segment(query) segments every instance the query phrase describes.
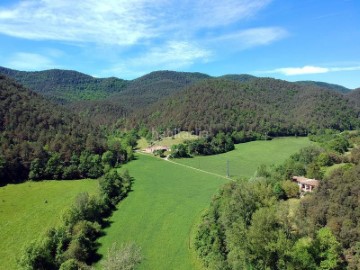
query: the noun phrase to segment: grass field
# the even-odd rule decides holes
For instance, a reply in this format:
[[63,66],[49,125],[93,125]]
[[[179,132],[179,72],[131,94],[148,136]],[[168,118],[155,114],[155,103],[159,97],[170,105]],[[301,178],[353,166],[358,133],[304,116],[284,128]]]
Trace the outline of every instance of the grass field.
[[292,154],[294,154],[302,148],[310,145],[311,143],[308,138],[300,137],[288,137],[284,138],[280,138],[269,141],[257,141],[235,145],[235,150],[223,154],[211,156],[200,156],[192,158],[182,159],[173,159],[173,161],[182,164],[221,175],[225,176],[227,173],[227,161],[229,161],[229,173],[231,177],[251,177],[257,169],[260,164],[270,165],[275,164],[280,164]]
[[106,236],[100,239],[101,246],[100,253],[104,255],[113,242],[121,243],[135,241],[142,249],[145,259],[139,269],[182,269],[186,270],[194,268],[189,249],[189,237],[192,226],[202,210],[207,207],[212,196],[220,186],[224,184],[227,180],[168,162],[155,157],[137,154],[138,160],[133,161],[125,166],[135,179],[134,189],[124,201],[119,204],[119,208],[111,218],[112,224],[106,231]]
[[[135,241],[142,249],[145,258],[139,268],[148,270],[159,269],[200,269],[199,264],[191,247],[190,235],[194,235],[197,223],[203,210],[209,205],[212,196],[218,188],[229,180],[222,176],[226,174],[226,160],[230,160],[230,173],[234,176],[251,176],[260,164],[270,164],[279,163],[301,148],[311,143],[305,138],[286,138],[270,141],[260,141],[237,145],[234,151],[218,156],[199,157],[191,159],[176,160],[177,164],[142,154],[137,154],[137,160],[130,162],[121,169],[127,168],[135,179],[134,189],[124,201],[119,204],[119,208],[111,218],[111,226],[106,229],[106,235],[99,240],[101,244],[100,253],[104,255],[113,242],[121,243]],[[94,180],[79,180],[77,181],[56,181],[28,182],[16,185],[9,185],[0,188],[0,269],[16,269],[15,259],[23,246],[43,233],[51,226],[56,225],[63,210],[71,204],[78,193],[86,191],[94,193],[99,183]],[[189,165],[210,172],[223,175],[218,176],[187,167]]]
[[[226,178],[213,175],[191,168],[142,154],[137,154],[138,159],[124,166],[135,179],[134,189],[124,201],[119,204],[119,208],[111,218],[112,225],[106,231],[106,235],[100,239],[101,246],[100,253],[105,255],[108,248],[115,242],[119,244],[134,241],[141,247],[145,258],[139,269],[153,270],[170,269],[198,269],[199,266],[189,245],[190,237],[202,212],[209,204],[212,196],[218,188],[228,181]],[[229,159],[239,167],[232,172],[244,176],[251,176],[259,165],[263,163],[267,164],[280,163],[301,148],[310,144],[307,138],[286,138],[277,140],[253,142],[245,144],[237,145],[236,150],[223,155],[180,160],[181,163],[195,166],[200,158],[201,169],[224,175],[221,163]]]
[[16,264],[16,256],[20,254],[22,247],[27,243],[37,238],[50,227],[56,225],[59,220],[62,210],[71,205],[78,193],[86,191],[90,193],[97,189],[98,183],[96,180],[77,180],[75,181],[54,181],[30,182],[14,185],[8,185],[0,188],[0,269],[17,269]]
[[[154,142],[154,145],[157,146],[165,146],[170,147],[175,144],[179,144],[184,142],[186,140],[193,140],[199,138],[199,137],[188,132],[183,131],[179,133],[172,137],[166,137],[160,140]],[[149,147],[149,145],[145,138],[140,138],[142,139],[138,140],[138,147],[139,149],[143,149]]]

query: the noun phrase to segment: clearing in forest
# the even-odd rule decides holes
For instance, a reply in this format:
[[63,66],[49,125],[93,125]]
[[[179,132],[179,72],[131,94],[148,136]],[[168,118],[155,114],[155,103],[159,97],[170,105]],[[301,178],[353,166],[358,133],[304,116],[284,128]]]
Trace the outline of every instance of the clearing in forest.
[[[213,175],[145,154],[137,154],[137,159],[124,166],[135,179],[133,190],[126,199],[118,205],[118,209],[111,218],[111,226],[106,229],[106,235],[100,239],[101,246],[100,253],[105,256],[108,248],[115,242],[119,244],[133,241],[141,247],[144,259],[139,268],[148,270],[175,269],[199,269],[194,252],[191,248],[191,235],[196,226],[202,211],[208,206],[217,189],[226,182],[226,178]],[[226,159],[237,164],[237,172],[234,168],[232,173],[241,176],[252,176],[261,163],[269,164],[280,163],[303,147],[311,144],[307,138],[284,138],[271,141],[260,141],[237,145],[234,151],[221,155],[178,160],[174,161],[195,167],[200,158],[200,168],[212,172],[225,175]]]

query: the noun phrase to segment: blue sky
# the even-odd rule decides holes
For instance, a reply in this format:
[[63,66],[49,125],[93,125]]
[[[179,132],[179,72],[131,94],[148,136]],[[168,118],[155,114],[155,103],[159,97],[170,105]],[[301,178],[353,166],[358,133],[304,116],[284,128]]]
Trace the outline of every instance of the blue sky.
[[350,88],[360,88],[360,0],[185,0],[181,1],[159,0],[84,0],[80,1],[66,0],[31,0],[17,1],[1,0],[0,5],[0,65],[18,70],[41,70],[54,68],[71,69],[99,77],[115,76],[120,78],[131,79],[156,70],[196,71],[216,76],[226,74],[251,74],[257,76],[280,78],[291,81],[302,80],[315,80],[340,84]]

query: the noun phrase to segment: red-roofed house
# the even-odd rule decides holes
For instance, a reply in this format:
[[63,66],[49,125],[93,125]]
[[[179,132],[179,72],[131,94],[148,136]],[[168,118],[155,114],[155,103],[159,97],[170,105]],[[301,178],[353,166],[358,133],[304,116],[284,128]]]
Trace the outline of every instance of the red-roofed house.
[[312,192],[315,188],[319,186],[319,180],[313,179],[309,179],[305,177],[301,176],[293,176],[292,179],[295,182],[299,185],[299,188],[301,192]]

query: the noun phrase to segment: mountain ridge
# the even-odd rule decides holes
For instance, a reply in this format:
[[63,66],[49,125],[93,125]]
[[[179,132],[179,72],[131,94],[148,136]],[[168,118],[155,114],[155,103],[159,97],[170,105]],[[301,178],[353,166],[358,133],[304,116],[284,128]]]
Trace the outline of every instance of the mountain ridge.
[[160,127],[166,129],[178,128],[191,131],[198,129],[203,130],[209,130],[212,134],[221,131],[230,132],[244,130],[252,130],[262,133],[278,136],[302,134],[321,128],[330,128],[342,130],[351,129],[359,125],[357,110],[343,94],[327,89],[315,86],[311,87],[286,81],[267,78],[256,78],[244,83],[221,79],[214,79],[202,81],[176,94],[158,102],[149,107],[139,111],[129,120],[129,125],[134,126],[143,124],[149,128],[154,127]]
[[[130,127],[135,126],[134,121],[145,121],[145,124],[171,126],[170,123],[156,123],[153,108],[161,115],[161,111],[158,107],[163,105],[169,115],[173,115],[173,119],[178,119],[176,125],[185,129],[191,129],[199,125],[211,125],[213,130],[227,130],[221,122],[221,117],[229,117],[233,120],[226,120],[229,125],[236,126],[236,130],[256,124],[251,121],[244,126],[235,123],[241,119],[247,122],[251,115],[256,115],[259,121],[268,122],[282,130],[281,124],[274,124],[275,120],[268,117],[268,111],[275,115],[279,122],[293,123],[300,134],[311,127],[302,123],[306,121],[313,122],[318,115],[310,106],[327,108],[329,112],[334,110],[327,105],[321,103],[320,93],[327,93],[324,98],[328,99],[335,94],[340,103],[346,102],[345,111],[351,110],[360,111],[360,95],[355,91],[347,91],[345,87],[326,83],[309,81],[301,82],[291,82],[270,78],[263,78],[245,74],[231,74],[215,77],[197,72],[180,72],[165,70],[152,72],[136,79],[127,81],[112,77],[108,78],[96,78],[76,71],[55,69],[46,71],[32,72],[23,72],[0,67],[0,73],[7,73],[18,79],[18,83],[27,82],[24,86],[33,85],[32,90],[51,100],[64,105],[72,112],[86,118],[97,125],[111,125],[117,122],[123,123],[127,121]],[[188,95],[188,90],[198,86],[205,91],[201,94],[207,97],[211,104],[204,98],[198,97],[203,104],[208,104],[207,111],[190,100],[186,101],[193,106],[186,109],[190,113],[182,116],[187,119],[193,124],[184,123],[188,120],[179,120],[175,113],[176,107],[171,112],[166,102],[177,104],[176,99],[183,100],[183,95]],[[231,99],[224,102],[225,110],[235,106],[234,112],[242,116],[237,118],[233,116],[224,115],[220,109],[211,107],[216,103],[213,99],[219,89],[211,89],[218,81],[226,81],[232,96],[227,96],[226,90],[223,96],[215,97],[220,100],[224,98]],[[212,111],[217,111],[219,116],[209,121],[195,123],[194,119],[190,119],[189,114],[198,115],[199,119],[204,119],[205,115],[212,115]],[[295,134],[296,132],[283,131],[273,132],[277,134]],[[306,95],[302,96],[293,89],[302,89]],[[351,124],[346,119],[342,119],[346,126],[351,128]],[[333,123],[329,126],[340,129],[345,128]],[[335,104],[331,98],[332,105],[340,112],[339,105]],[[328,118],[329,114],[325,112],[320,112],[323,117]],[[241,95],[233,89],[244,89]],[[239,99],[248,99],[249,103],[237,101]],[[192,108],[198,108],[201,112],[200,114]],[[309,104],[304,103],[301,99],[306,99]],[[149,121],[149,115],[153,116],[153,120]],[[299,121],[295,121],[295,113]],[[165,122],[169,119],[164,115]],[[298,100],[293,100],[294,94]],[[324,119],[318,119],[321,124]],[[339,118],[334,114],[332,118]],[[285,129],[292,129],[291,125]],[[315,115],[310,116],[308,111]],[[286,105],[290,108],[285,110]],[[208,83],[209,88],[205,89]],[[184,108],[179,108],[181,112]],[[256,92],[259,96],[255,97]]]

